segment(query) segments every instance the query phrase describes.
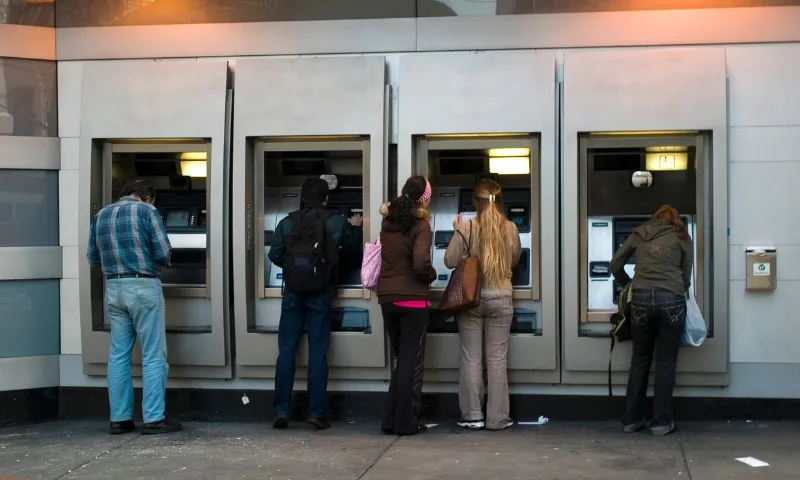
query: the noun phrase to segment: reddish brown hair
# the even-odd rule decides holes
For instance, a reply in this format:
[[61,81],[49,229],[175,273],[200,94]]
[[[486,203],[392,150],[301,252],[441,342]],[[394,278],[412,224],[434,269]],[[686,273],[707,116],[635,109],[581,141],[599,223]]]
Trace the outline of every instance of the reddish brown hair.
[[656,210],[651,219],[667,224],[675,226],[678,230],[680,238],[685,239],[689,239],[689,234],[686,226],[680,218],[678,210],[670,205],[663,205]]

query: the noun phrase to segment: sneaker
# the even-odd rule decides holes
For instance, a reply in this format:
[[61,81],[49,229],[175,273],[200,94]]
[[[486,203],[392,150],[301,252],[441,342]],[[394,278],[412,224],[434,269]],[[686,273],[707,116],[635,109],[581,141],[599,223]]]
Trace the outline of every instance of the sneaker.
[[315,427],[316,430],[324,430],[330,428],[331,424],[325,417],[321,417],[313,418],[313,417],[308,419],[308,421],[311,425]]
[[277,415],[274,420],[273,423],[273,428],[278,429],[284,429],[288,428],[289,424],[289,419],[287,416],[283,415]]
[[474,430],[479,430],[484,428],[485,424],[484,420],[466,420],[462,418],[457,423],[458,427]]
[[167,419],[156,422],[144,423],[143,429],[142,433],[146,435],[171,433],[182,430],[182,426],[180,422]]
[[652,435],[657,436],[665,436],[671,434],[677,430],[674,422],[670,422],[669,424],[652,426],[650,429]]
[[644,428],[645,428],[647,421],[643,419],[639,421],[631,424],[624,425],[622,430],[626,433],[635,433],[639,431]]
[[513,421],[509,419],[500,423],[498,426],[490,429],[487,428],[487,430],[497,431],[502,430],[508,429],[514,425],[514,421]]
[[132,420],[128,420],[120,422],[110,422],[110,434],[115,435],[122,434],[134,431],[136,427]]

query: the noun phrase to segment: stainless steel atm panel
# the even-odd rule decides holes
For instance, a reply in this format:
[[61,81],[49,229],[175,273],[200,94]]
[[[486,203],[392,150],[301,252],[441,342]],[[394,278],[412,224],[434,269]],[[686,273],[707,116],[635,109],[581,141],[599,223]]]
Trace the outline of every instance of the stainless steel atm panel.
[[[344,57],[264,58],[237,59],[235,67],[236,98],[235,113],[232,211],[234,279],[233,305],[236,325],[237,375],[244,378],[274,378],[278,349],[277,327],[280,321],[281,291],[279,272],[267,259],[275,226],[285,214],[299,206],[299,191],[305,179],[325,173],[336,175],[338,181],[329,198],[329,206],[348,216],[361,206],[364,216],[359,256],[365,242],[374,240],[380,231],[380,217],[376,208],[386,197],[386,183],[390,89],[386,84],[386,59],[381,56],[348,56]],[[331,380],[386,379],[388,375],[383,319],[375,296],[352,281],[339,282],[328,359]],[[304,337],[297,358],[298,389],[302,388],[307,358],[306,341]],[[350,278],[360,278],[360,265],[349,269]]]
[[[580,279],[579,290],[580,313],[576,339],[567,338],[567,345],[584,344],[581,350],[569,349],[564,353],[570,356],[568,363],[593,363],[582,375],[577,372],[570,372],[570,381],[583,383],[608,382],[606,368],[599,360],[604,357],[607,365],[610,317],[617,309],[617,297],[621,288],[614,280],[609,269],[611,259],[616,251],[638,226],[647,221],[661,205],[670,204],[679,211],[692,239],[694,258],[691,289],[709,327],[709,336],[702,348],[682,349],[679,359],[678,383],[684,385],[714,385],[727,382],[726,376],[716,366],[722,357],[727,358],[726,331],[725,319],[715,315],[713,292],[713,261],[728,261],[715,256],[710,209],[713,191],[712,170],[711,134],[702,132],[636,133],[611,133],[583,134],[579,138],[579,214],[578,222]],[[630,356],[630,343],[624,343],[614,353],[614,369],[626,371]],[[652,179],[649,186],[635,186],[632,179],[635,172],[648,172]],[[635,276],[635,256],[624,266],[629,275]],[[614,375],[615,383],[622,382],[625,375]],[[716,338],[717,329],[723,332],[723,338]]]
[[[96,154],[92,160],[93,181],[97,186],[92,189],[92,215],[120,198],[122,189],[129,181],[144,179],[157,189],[155,205],[162,219],[172,248],[170,266],[163,268],[160,277],[164,293],[169,362],[184,376],[230,376],[225,346],[226,326],[223,318],[214,318],[211,307],[212,302],[222,302],[223,298],[213,299],[211,285],[215,282],[225,282],[229,275],[224,270],[212,276],[212,257],[223,254],[221,250],[213,249],[210,227],[224,228],[221,220],[224,204],[222,195],[213,196],[211,184],[222,186],[223,182],[213,183],[216,175],[224,172],[211,157],[211,143],[203,139],[190,139],[179,141],[164,141],[149,139],[96,141]],[[93,312],[93,332],[111,332],[103,307],[104,277],[98,268],[91,273]],[[134,350],[134,362],[141,362],[139,350]],[[84,356],[93,357],[94,351],[90,349]]]
[[[252,199],[254,214],[252,238],[256,247],[252,251],[255,312],[247,325],[248,333],[261,335],[265,342],[276,340],[280,319],[282,297],[284,286],[282,269],[271,263],[268,256],[272,245],[278,223],[291,213],[304,207],[301,194],[302,184],[309,178],[324,178],[329,181],[330,190],[326,207],[348,219],[356,215],[369,218],[375,205],[379,205],[383,197],[374,194],[369,181],[370,142],[367,138],[341,136],[316,139],[268,138],[257,139],[254,143]],[[341,252],[336,281],[336,294],[332,314],[332,353],[329,357],[330,367],[370,367],[368,347],[376,335],[382,335],[382,329],[375,331],[373,327],[381,312],[371,293],[362,287],[360,277],[361,258],[366,237],[363,226],[352,225],[348,221],[349,240]],[[305,365],[307,360],[304,346],[300,346],[299,365]],[[274,366],[276,355],[264,359],[267,366]],[[382,358],[375,363],[385,363]]]
[[[232,94],[228,61],[209,59],[202,62],[191,60],[86,62],[77,74],[81,97],[74,103],[79,109],[68,116],[80,121],[77,164],[80,171],[79,184],[69,192],[77,197],[78,247],[81,257],[78,267],[78,307],[81,324],[81,349],[84,373],[88,375],[105,375],[110,341],[103,305],[104,279],[99,269],[91,268],[85,259],[92,215],[106,204],[115,200],[120,188],[127,180],[144,177],[153,182],[162,194],[157,200],[167,222],[171,224],[169,235],[174,244],[173,267],[163,273],[167,331],[167,353],[171,377],[232,378],[232,355],[229,336],[229,249],[230,170],[229,143],[232,108]],[[138,345],[132,366],[134,375],[140,375]],[[200,165],[205,172],[182,170],[182,160],[187,168]],[[171,168],[171,173],[160,172],[149,167]]]
[[[512,279],[514,304],[509,364],[511,378],[520,381],[535,381],[536,359],[530,355],[538,342],[544,341],[540,299],[540,247],[539,140],[537,136],[512,134],[489,136],[474,136],[466,138],[442,136],[417,137],[415,173],[427,175],[433,187],[430,205],[433,240],[432,251],[432,263],[438,274],[431,291],[434,305],[439,301],[452,273],[444,264],[444,253],[454,234],[452,223],[457,214],[475,211],[473,195],[475,185],[481,178],[491,178],[499,182],[504,190],[502,195],[506,216],[518,226],[522,251],[519,263],[514,267]],[[428,345],[426,353],[426,367],[430,368],[433,381],[443,381],[453,379],[459,366],[460,346],[455,318],[434,315],[428,327]]]

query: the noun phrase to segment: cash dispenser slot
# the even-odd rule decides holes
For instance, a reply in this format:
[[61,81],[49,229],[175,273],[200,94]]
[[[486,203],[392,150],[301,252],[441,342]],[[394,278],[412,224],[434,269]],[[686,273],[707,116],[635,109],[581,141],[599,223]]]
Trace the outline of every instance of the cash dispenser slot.
[[[535,310],[524,308],[514,308],[512,319],[511,330],[511,334],[535,334],[539,335],[542,333],[537,321],[538,314]],[[436,313],[432,313],[430,317],[428,329],[429,333],[458,333],[458,327],[455,316],[446,316]]]
[[434,233],[434,248],[439,249],[446,249],[449,245],[453,238],[456,232],[452,231],[438,231]]

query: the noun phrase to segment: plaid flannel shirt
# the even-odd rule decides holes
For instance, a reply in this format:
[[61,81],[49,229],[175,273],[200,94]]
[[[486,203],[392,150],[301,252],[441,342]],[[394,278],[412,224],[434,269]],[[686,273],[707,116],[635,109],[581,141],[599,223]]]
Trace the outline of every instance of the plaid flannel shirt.
[[121,275],[134,274],[160,276],[162,266],[169,266],[172,249],[160,214],[155,207],[132,197],[121,197],[118,202],[104,207],[91,222],[89,242],[87,255],[91,266],[101,266],[104,275]]

